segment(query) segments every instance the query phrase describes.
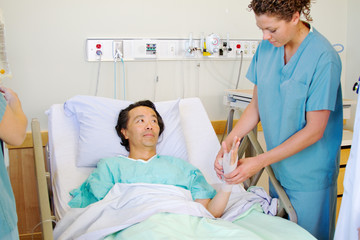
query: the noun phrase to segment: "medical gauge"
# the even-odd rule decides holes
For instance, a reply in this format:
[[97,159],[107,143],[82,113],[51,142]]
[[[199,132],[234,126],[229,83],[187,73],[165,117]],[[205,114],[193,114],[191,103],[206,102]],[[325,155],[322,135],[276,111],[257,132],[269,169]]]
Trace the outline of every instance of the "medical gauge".
[[214,34],[211,34],[206,37],[206,38],[204,46],[204,53],[208,53],[209,54],[204,54],[202,55],[207,56],[218,52],[219,51],[220,41],[220,37],[218,35]]

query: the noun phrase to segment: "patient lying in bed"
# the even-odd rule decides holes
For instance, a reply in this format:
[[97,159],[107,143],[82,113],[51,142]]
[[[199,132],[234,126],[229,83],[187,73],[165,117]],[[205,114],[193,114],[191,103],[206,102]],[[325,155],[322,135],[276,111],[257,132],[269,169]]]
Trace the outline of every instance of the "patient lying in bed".
[[[161,142],[161,138],[169,139],[167,133],[170,128],[170,121],[166,130],[162,134],[161,119],[155,111],[150,111],[151,121],[147,121],[147,111],[142,112],[136,119],[132,114],[136,110],[143,109],[142,105],[124,112],[125,118],[120,117],[116,130],[120,136],[121,142],[129,152],[128,157],[113,157],[104,159],[99,162],[97,168],[90,174],[89,169],[78,168],[73,172],[86,170],[86,176],[71,186],[78,186],[86,179],[80,187],[72,191],[73,197],[69,204],[74,207],[68,210],[56,225],[54,232],[54,239],[60,240],[75,239],[128,239],[135,240],[140,239],[266,239],[302,239],[313,239],[310,234],[290,221],[278,217],[268,216],[276,214],[277,203],[276,199],[256,194],[257,188],[249,188],[248,192],[238,186],[232,187],[230,199],[227,193],[220,189],[217,194],[208,182],[218,189],[218,182],[205,181],[202,173],[187,162],[168,156],[157,155],[156,151],[162,151],[161,145],[170,141]],[[217,149],[211,154],[203,154],[210,157],[208,170],[212,172],[212,163],[217,153]],[[194,101],[181,100],[183,109],[189,110],[186,105]],[[201,171],[208,177],[207,168],[201,166]],[[210,211],[214,206],[221,210],[216,213]],[[201,141],[196,143],[192,142],[190,147],[205,143]],[[168,116],[164,111],[163,116],[165,121]],[[147,127],[137,127],[147,122]],[[156,143],[160,134],[160,138],[157,150]],[[70,107],[70,99],[65,106]],[[225,211],[221,209],[227,203]],[[150,106],[144,109],[153,110]],[[215,219],[213,215],[222,217]],[[160,103],[157,108],[161,110]],[[115,124],[115,120],[110,126]]]
[[[117,133],[121,139],[121,143],[129,152],[129,157],[122,156],[103,159],[98,163],[97,167],[82,185],[70,193],[74,197],[68,204],[73,208],[82,208],[103,199],[116,183],[124,183],[128,184],[139,183],[162,184],[176,186],[190,191],[192,199],[196,202],[200,203],[215,217],[220,217],[223,213],[229,199],[232,187],[226,186],[217,192],[205,179],[202,173],[196,168],[189,163],[180,159],[169,156],[161,156],[156,154],[156,147],[159,137],[164,129],[164,122],[151,101],[141,101],[130,105],[120,112],[116,128]],[[229,155],[234,163],[237,155],[234,153]],[[238,149],[239,141],[234,141],[234,149]]]

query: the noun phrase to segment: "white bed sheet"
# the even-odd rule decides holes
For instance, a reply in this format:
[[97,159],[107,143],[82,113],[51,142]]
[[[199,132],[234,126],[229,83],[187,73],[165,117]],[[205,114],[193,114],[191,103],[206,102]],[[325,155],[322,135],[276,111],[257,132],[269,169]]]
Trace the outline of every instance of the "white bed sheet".
[[77,208],[71,209],[61,221],[59,221],[54,231],[54,235],[55,239],[102,239],[108,235],[143,221],[157,213],[163,212],[192,215],[201,217],[214,218],[201,204],[193,201],[189,190],[169,185],[147,184],[129,184],[117,183],[109,192],[104,199],[88,206],[85,208]]
[[[76,154],[78,143],[78,138],[79,130],[77,126],[75,117],[69,117],[64,114],[63,104],[55,104],[47,111],[48,119],[50,162],[55,210],[55,215],[60,220],[70,208],[67,203],[71,200],[69,192],[80,185],[87,177],[94,168],[76,167]],[[181,122],[188,152],[189,161],[203,172],[207,181],[216,188],[221,182],[216,176],[213,166],[213,162],[217,153],[220,149],[220,145],[207,114],[199,98],[188,98],[180,100],[180,108]]]
[[[192,197],[190,191],[182,188],[170,185],[140,183],[132,184],[116,183],[113,187],[103,199],[84,208],[73,208],[58,222],[54,231],[54,235],[55,239],[80,239],[102,239],[108,235],[144,221],[155,214],[163,212],[169,213],[182,214],[213,219],[215,218],[199,203],[192,201]],[[273,213],[276,213],[277,202],[270,202],[260,197],[254,192],[237,192],[232,194],[227,207],[221,219],[232,222],[251,208],[258,203],[265,211],[266,205],[271,204],[270,208],[273,208]]]

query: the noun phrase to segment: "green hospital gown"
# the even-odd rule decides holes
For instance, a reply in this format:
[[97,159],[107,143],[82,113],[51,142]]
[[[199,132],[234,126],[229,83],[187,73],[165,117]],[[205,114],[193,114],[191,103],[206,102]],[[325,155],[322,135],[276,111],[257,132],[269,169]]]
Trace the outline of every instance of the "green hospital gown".
[[183,160],[169,156],[162,156],[156,155],[147,161],[139,160],[135,160],[122,156],[103,159],[99,161],[97,167],[80,187],[70,192],[73,198],[68,205],[73,208],[82,208],[87,206],[104,198],[113,186],[117,183],[146,183],[171,185],[183,188],[190,191],[193,199],[205,199],[212,198],[216,195],[216,191],[205,179],[203,175],[199,170],[189,163]]

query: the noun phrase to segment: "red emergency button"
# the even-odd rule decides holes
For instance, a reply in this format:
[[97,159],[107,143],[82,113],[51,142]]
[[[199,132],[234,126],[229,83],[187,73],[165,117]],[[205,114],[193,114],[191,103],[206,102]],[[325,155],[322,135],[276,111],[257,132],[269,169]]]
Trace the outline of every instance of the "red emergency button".
[[98,49],[102,48],[101,47],[101,44],[97,44],[96,47]]
[[238,49],[242,48],[241,47],[241,44],[237,44],[236,47]]

